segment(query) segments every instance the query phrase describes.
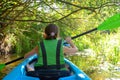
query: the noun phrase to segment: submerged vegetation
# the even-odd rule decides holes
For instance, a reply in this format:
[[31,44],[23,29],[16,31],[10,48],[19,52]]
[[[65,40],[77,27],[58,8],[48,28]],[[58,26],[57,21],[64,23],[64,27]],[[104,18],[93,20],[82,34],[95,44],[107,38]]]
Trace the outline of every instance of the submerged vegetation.
[[[52,0],[45,1],[39,0],[41,1],[35,0],[25,0],[13,1],[15,0],[9,1],[3,0],[0,4],[0,54],[2,55],[6,55],[10,53],[13,53],[19,56],[23,55],[30,50],[36,45],[38,41],[42,40],[42,36],[43,32],[45,26],[50,23],[54,23],[58,25],[60,29],[60,37],[65,38],[63,37],[70,36],[74,36],[94,28],[96,27],[109,17],[117,13],[120,13],[120,1],[118,0],[85,0],[87,1],[81,0],[65,0],[67,1],[60,0],[56,1]],[[94,80],[104,80],[107,78],[115,77],[116,78],[120,77],[120,36],[119,38],[120,32],[120,28],[117,28],[117,29],[101,31],[96,31],[80,37],[73,40],[77,46],[79,50],[79,52],[75,54],[77,55],[69,56],[68,58],[87,74]],[[0,73],[0,77],[6,75],[1,72]]]

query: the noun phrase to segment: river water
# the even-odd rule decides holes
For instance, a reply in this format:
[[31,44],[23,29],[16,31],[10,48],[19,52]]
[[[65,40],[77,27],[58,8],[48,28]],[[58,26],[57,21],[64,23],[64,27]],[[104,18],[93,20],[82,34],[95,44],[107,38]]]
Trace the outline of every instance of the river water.
[[[120,80],[120,67],[115,67],[115,69],[110,71],[111,72],[106,71],[106,72],[103,70],[107,68],[105,67],[109,64],[107,63],[101,65],[99,66],[100,72],[99,70],[97,71],[91,72],[91,74],[87,76],[89,76],[93,79],[91,80]],[[0,80],[2,80],[2,79],[8,72],[9,74],[9,70],[10,71],[21,62],[23,61],[21,60],[14,62],[8,65],[3,69],[0,71]],[[2,64],[10,61],[16,59],[20,57],[21,56],[15,55],[11,54],[13,55],[7,55],[6,58],[4,56],[0,56],[0,64]]]

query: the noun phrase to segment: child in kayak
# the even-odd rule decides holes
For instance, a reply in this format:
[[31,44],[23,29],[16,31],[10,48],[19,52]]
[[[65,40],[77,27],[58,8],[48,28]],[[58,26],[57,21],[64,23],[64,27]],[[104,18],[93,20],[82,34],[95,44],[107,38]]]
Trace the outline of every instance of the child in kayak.
[[[57,34],[59,33],[58,28],[55,24],[48,24],[50,25],[46,26],[43,37],[44,37],[44,40],[42,41],[34,48],[23,57],[27,58],[29,58],[27,57],[34,55],[32,54],[37,54],[38,56],[37,62],[35,64],[33,69],[28,63],[27,67],[29,71],[27,73],[28,76],[38,77],[42,80],[42,79],[45,80],[45,77],[43,76],[46,75],[48,79],[49,74],[50,76],[54,76],[56,78],[55,80],[60,77],[70,76],[70,72],[65,68],[64,55],[64,54],[68,55],[66,54],[73,54],[78,51],[77,47],[74,45],[70,37],[68,37],[65,39],[68,44],[70,44],[71,47],[69,47],[63,46],[63,40],[61,39],[57,39],[59,35]],[[55,73],[55,75],[51,74],[50,73]],[[61,75],[57,75],[58,72]],[[45,72],[50,72],[48,73],[50,74],[47,73]],[[54,80],[53,77],[52,80]],[[44,75],[42,74],[44,73]]]

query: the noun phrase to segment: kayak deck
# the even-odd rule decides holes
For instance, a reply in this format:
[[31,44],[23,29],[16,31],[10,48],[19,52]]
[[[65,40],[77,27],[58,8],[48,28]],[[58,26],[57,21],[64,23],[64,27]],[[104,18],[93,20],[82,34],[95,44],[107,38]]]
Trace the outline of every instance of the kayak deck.
[[[26,76],[26,69],[25,68],[26,64],[27,64],[34,59],[36,59],[38,56],[36,54],[26,59],[12,70],[12,71],[5,76],[2,80],[41,80],[39,78],[35,77]],[[71,72],[72,70],[73,75],[65,77],[62,77],[57,80],[91,80],[86,74],[75,65],[67,59],[66,58],[64,59],[66,64],[69,65]]]

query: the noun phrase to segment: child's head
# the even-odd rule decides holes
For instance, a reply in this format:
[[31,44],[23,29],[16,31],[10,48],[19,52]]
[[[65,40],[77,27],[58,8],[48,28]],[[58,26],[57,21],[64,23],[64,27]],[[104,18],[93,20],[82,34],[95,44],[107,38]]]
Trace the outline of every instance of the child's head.
[[56,39],[58,35],[58,27],[54,24],[50,24],[46,26],[45,31],[45,39]]

